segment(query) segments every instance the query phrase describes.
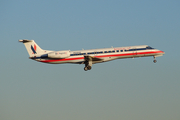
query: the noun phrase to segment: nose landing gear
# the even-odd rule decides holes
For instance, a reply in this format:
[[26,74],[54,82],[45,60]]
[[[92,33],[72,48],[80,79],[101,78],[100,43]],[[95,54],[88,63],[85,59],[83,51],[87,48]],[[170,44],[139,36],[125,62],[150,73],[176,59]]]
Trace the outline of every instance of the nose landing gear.
[[153,62],[156,63],[157,61],[155,55],[154,58]]

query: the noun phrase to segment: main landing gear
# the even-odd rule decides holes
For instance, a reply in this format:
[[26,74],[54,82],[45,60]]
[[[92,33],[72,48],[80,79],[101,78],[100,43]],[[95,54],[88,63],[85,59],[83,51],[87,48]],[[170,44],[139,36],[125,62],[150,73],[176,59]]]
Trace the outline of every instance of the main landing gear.
[[157,61],[155,55],[154,58],[153,62],[156,63]]
[[84,69],[85,71],[90,70],[91,70],[92,66],[91,68],[92,64],[92,61],[85,61],[85,65]]

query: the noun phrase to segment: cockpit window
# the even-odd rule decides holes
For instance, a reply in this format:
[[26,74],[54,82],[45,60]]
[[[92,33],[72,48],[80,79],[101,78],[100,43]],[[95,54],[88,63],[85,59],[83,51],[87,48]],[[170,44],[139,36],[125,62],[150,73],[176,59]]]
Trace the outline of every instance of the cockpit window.
[[149,46],[147,46],[146,49],[155,49]]

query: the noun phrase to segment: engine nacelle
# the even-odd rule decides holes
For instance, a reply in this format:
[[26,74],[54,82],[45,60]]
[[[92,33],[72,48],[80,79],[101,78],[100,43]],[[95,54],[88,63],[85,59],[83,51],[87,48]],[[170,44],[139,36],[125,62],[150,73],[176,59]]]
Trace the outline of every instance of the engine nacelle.
[[48,58],[65,58],[70,57],[70,52],[68,51],[58,51],[54,52],[48,53]]

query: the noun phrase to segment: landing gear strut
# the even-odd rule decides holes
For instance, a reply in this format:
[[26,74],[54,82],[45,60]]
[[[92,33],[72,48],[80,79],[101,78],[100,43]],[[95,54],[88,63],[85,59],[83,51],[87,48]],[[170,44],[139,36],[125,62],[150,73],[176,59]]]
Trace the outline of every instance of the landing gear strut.
[[154,58],[153,62],[156,63],[157,61],[155,55]]

